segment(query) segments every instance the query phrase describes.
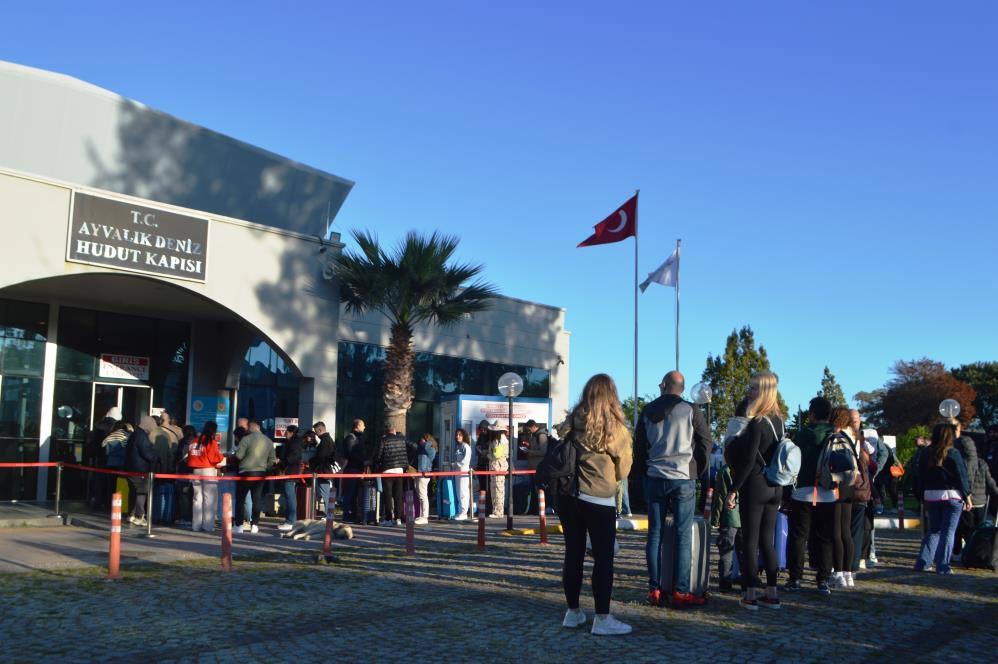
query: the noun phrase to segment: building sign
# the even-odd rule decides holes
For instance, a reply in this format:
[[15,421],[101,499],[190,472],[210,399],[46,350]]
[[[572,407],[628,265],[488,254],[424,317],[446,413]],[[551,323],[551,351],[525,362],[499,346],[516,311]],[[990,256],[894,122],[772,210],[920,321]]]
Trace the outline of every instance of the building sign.
[[297,426],[299,425],[299,419],[297,418],[275,417],[274,434],[274,439],[282,439],[286,437],[287,427],[292,425]]
[[106,354],[101,354],[99,365],[99,378],[105,378],[123,380],[149,381],[150,358],[138,356]]
[[204,282],[206,275],[208,220],[94,196],[75,191],[66,260],[158,275],[200,281]]

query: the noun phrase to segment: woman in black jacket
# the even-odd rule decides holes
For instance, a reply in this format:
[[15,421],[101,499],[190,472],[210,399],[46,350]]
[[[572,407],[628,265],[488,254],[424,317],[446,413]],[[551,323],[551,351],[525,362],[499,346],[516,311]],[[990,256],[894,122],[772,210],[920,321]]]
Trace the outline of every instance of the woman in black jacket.
[[[157,456],[149,435],[157,426],[155,421],[151,416],[147,415],[141,418],[139,425],[130,436],[126,445],[125,458],[125,470],[146,474],[154,470]],[[131,488],[131,498],[133,502],[132,513],[128,520],[134,525],[141,526],[147,526],[145,511],[147,499],[147,482],[146,477],[129,476],[128,481]]]
[[919,481],[928,524],[914,568],[917,572],[928,570],[934,562],[938,574],[951,574],[950,561],[957,524],[963,511],[972,509],[973,505],[966,467],[962,455],[953,447],[956,437],[956,431],[950,423],[940,423],[935,426],[932,433],[932,443],[919,457]]
[[[777,589],[778,561],[774,543],[777,514],[782,495],[782,487],[771,486],[763,475],[764,464],[768,464],[776,450],[778,441],[785,431],[780,412],[776,374],[764,372],[752,376],[749,394],[750,402],[746,415],[750,420],[745,430],[738,438],[731,452],[734,483],[727,497],[728,509],[735,509],[737,504],[741,516],[743,550],[739,552],[743,562],[742,583],[744,594],[741,604],[746,609],[757,610],[759,606],[776,609],[781,607]],[[756,598],[756,587],[758,583],[758,560],[761,549],[767,577],[764,598]]]

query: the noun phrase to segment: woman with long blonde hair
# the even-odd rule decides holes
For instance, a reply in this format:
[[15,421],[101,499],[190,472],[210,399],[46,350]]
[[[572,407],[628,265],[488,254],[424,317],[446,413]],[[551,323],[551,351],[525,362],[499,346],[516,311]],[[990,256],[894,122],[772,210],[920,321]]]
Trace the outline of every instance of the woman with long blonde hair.
[[[778,510],[782,496],[782,487],[770,485],[763,474],[763,469],[777,451],[778,442],[785,432],[779,400],[777,375],[770,372],[760,372],[752,376],[749,393],[750,397],[746,415],[750,420],[742,436],[744,441],[734,459],[731,468],[734,479],[727,501],[729,508],[734,509],[737,504],[741,518],[743,549],[740,553],[742,564],[742,586],[745,594],[740,604],[746,609],[757,610],[759,606],[776,609],[781,607],[777,589],[778,560],[774,544],[775,529]],[[758,583],[758,561],[761,548],[767,578],[764,596],[761,600],[755,596]]]
[[576,628],[585,624],[588,619],[579,604],[583,575],[587,535],[590,541],[593,559],[592,585],[595,601],[595,616],[591,632],[595,635],[620,635],[630,633],[632,628],[610,614],[616,529],[616,488],[619,481],[628,477],[632,461],[631,440],[615,384],[607,374],[597,374],[586,383],[580,401],[569,416],[570,430],[566,436],[568,443],[576,446],[577,459],[576,478],[577,488],[573,495],[559,495],[557,510],[564,530],[565,550],[563,585],[568,608],[563,623],[563,627]]

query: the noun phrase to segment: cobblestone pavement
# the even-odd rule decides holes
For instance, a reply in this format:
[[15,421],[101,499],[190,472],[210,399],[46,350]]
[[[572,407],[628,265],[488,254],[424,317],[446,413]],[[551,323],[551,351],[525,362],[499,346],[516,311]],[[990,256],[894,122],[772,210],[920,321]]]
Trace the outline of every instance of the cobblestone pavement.
[[[555,535],[547,548],[528,537],[492,537],[485,553],[475,551],[473,526],[437,525],[419,535],[417,557],[401,556],[397,529],[360,528],[356,540],[337,547],[337,563],[317,566],[311,553],[296,549],[236,560],[233,573],[221,573],[216,560],[188,560],[125,566],[125,580],[108,584],[95,567],[0,575],[0,661],[263,662],[334,658],[347,661],[388,661],[418,659],[469,661],[739,661],[882,661],[985,662],[998,650],[998,575],[960,570],[949,578],[909,571],[917,544],[916,532],[878,532],[879,568],[860,573],[856,588],[825,598],[810,592],[784,597],[784,610],[751,613],[738,607],[736,595],[713,595],[705,608],[683,613],[644,605],[645,575],[642,533],[621,534],[622,551],[617,560],[613,611],[636,628],[627,637],[597,637],[560,627],[564,606],[560,583],[561,539]],[[582,605],[591,616],[593,599],[585,587]]]

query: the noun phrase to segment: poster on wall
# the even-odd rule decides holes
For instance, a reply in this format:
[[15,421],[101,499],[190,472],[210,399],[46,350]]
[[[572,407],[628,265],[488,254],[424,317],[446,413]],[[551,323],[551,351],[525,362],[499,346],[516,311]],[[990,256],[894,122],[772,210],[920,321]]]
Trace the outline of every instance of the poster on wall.
[[148,357],[102,353],[99,362],[99,377],[111,379],[149,381],[150,358]]
[[227,393],[222,392],[214,395],[193,396],[190,411],[190,423],[200,433],[208,422],[213,421],[217,424],[218,430],[216,441],[222,441],[222,434],[228,433],[230,413],[230,400]]
[[[469,432],[473,444],[477,442],[477,425],[485,419],[490,425],[504,429],[508,427],[509,413],[509,405],[507,399],[469,395],[461,395],[441,401],[441,416],[440,439],[441,462],[453,461],[453,431],[459,426]],[[551,400],[538,398],[521,398],[513,402],[513,419],[514,441],[518,441],[525,432],[526,421],[533,420],[543,429],[549,430],[554,427],[551,422]],[[517,453],[518,447],[514,447],[518,468],[526,464],[526,454]]]
[[287,431],[287,427],[292,425],[299,426],[299,418],[295,417],[276,417],[274,427],[274,436],[275,440],[284,439]]
[[205,282],[209,220],[74,191],[66,260],[150,274]]

